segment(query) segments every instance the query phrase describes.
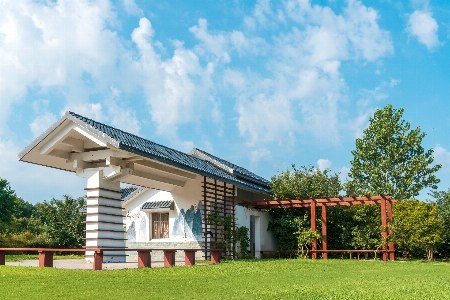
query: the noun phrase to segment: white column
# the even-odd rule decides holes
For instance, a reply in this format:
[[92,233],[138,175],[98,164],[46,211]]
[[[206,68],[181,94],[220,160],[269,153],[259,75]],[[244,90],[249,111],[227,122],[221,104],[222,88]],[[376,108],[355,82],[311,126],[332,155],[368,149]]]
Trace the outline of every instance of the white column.
[[[86,228],[86,248],[125,248],[125,235],[121,203],[120,182],[118,181],[107,180],[103,178],[103,171],[98,169],[85,169],[76,173],[78,175],[87,178],[87,193],[86,197],[87,201]],[[104,262],[126,262],[126,257],[124,251],[104,251]],[[93,251],[86,251],[86,261],[93,262]]]

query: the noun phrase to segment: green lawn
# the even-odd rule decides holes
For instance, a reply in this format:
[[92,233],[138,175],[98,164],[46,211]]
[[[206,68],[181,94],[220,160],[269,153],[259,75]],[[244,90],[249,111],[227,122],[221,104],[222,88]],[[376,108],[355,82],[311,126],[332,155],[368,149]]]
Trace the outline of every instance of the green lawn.
[[[9,254],[4,258],[6,258],[6,262],[18,262],[24,260],[35,260],[39,259],[39,255],[37,254],[15,254],[11,255]],[[56,260],[61,259],[84,259],[84,255],[54,255],[54,259]]]
[[280,260],[227,261],[216,265],[185,267],[94,271],[88,270],[69,270],[46,268],[0,266],[0,299],[164,299],[322,299],[450,299],[450,263],[404,262],[391,262],[344,260],[320,260],[288,259]]

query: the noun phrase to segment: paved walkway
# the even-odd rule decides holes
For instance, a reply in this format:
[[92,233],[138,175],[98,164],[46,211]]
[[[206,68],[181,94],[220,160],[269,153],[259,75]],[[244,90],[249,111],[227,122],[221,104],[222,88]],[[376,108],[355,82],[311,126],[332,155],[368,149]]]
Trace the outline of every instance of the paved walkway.
[[[83,259],[58,259],[53,261],[53,268],[74,269],[93,269],[93,264],[87,262]],[[119,263],[103,263],[102,269],[105,270],[122,269],[133,268],[137,268],[137,261],[129,261],[131,262]],[[19,262],[6,262],[7,266],[24,266],[39,267],[39,260],[24,260]],[[163,267],[163,261],[152,261],[152,267]],[[176,261],[175,266],[184,266],[184,260],[182,261]]]

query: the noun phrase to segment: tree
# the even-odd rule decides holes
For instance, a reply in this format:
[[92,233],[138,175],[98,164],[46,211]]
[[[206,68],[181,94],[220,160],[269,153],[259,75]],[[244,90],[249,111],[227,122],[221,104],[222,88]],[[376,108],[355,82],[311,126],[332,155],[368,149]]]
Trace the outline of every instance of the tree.
[[79,210],[86,204],[82,197],[76,199],[64,194],[63,200],[53,199],[49,202],[45,201],[42,203],[36,205],[46,229],[45,230],[51,239],[53,247],[72,248],[79,248],[83,246],[84,226],[84,216]]
[[283,199],[288,198],[293,199],[314,197],[319,198],[327,196],[334,196],[338,195],[342,188],[342,185],[339,178],[339,174],[331,174],[328,169],[321,171],[311,166],[307,167],[303,166],[298,169],[292,164],[292,170],[288,169],[277,176],[273,176],[271,179],[271,186],[274,198]]
[[15,192],[11,188],[8,181],[6,179],[0,178],[0,233],[6,229],[10,222],[13,209],[13,205],[16,197]]
[[444,228],[445,228],[444,233],[444,239],[442,243],[437,247],[437,253],[439,257],[448,258],[450,257],[450,188],[446,191],[435,191],[430,194],[435,198],[435,202],[437,206],[438,210],[438,215],[443,224]]
[[395,235],[395,241],[397,250],[407,257],[419,257],[425,254],[428,259],[432,260],[437,246],[443,242],[445,233],[444,229],[444,225],[442,221],[438,216],[438,206],[434,203],[427,203],[415,199],[411,200],[404,200],[393,204],[393,223]]
[[420,127],[410,130],[410,123],[402,119],[404,108],[395,109],[389,104],[383,109],[378,109],[370,119],[370,123],[363,133],[363,137],[356,139],[356,149],[352,151],[353,158],[349,175],[350,179],[347,185],[347,193],[361,195],[368,194],[374,195],[383,193],[390,195],[399,200],[410,199],[418,195],[421,190],[428,187],[435,190],[440,180],[433,174],[441,168],[441,164],[433,165],[433,148],[425,151],[421,144],[426,134],[421,132]]
[[28,231],[31,233],[39,233],[41,230],[41,226],[40,221],[37,215],[37,210],[35,206],[19,197],[15,197],[12,207],[11,212],[11,218],[9,226],[7,228],[8,233],[18,233]]
[[[339,178],[339,174],[333,174],[328,170],[321,171],[313,167],[303,167],[297,168],[292,164],[292,168],[273,176],[271,180],[271,187],[274,194],[274,198],[283,199],[288,198],[293,199],[314,197],[319,198],[327,196],[334,196],[338,195],[342,188]],[[269,223],[268,230],[272,231],[277,239],[279,248],[292,250],[306,247],[317,234],[310,231],[310,209],[303,209],[276,209],[270,210],[274,220]],[[317,224],[319,224],[318,230],[320,230],[320,214],[316,214],[318,217]],[[336,235],[332,228],[329,232],[332,237]]]

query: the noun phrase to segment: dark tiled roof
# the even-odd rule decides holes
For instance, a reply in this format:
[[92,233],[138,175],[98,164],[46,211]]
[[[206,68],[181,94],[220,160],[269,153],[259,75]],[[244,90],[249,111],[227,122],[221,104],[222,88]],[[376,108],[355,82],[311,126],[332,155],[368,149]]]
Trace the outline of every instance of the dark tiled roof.
[[83,205],[85,206],[82,206],[79,210],[80,213],[85,214],[87,211],[87,205]]
[[246,169],[218,157],[210,154],[200,149],[196,148],[192,149],[196,151],[197,151],[211,158],[228,167],[233,170],[233,175],[237,176],[235,177],[240,177],[245,180],[249,180],[262,186],[268,187],[269,183],[269,181],[251,172]]
[[271,190],[266,186],[262,186],[249,181],[238,178],[233,176],[201,159],[179,151],[166,147],[140,137],[109,126],[87,118],[69,111],[66,116],[81,126],[85,126],[89,130],[93,129],[99,133],[113,144],[120,149],[174,166],[194,173],[223,181],[244,188],[270,194]]
[[145,188],[140,186],[132,185],[133,186],[128,186],[121,189],[121,197],[122,201],[126,202],[137,194],[144,190]]
[[174,206],[173,204],[173,200],[167,200],[163,201],[153,201],[145,202],[141,207],[141,209],[155,209],[168,208],[172,210],[173,210]]

